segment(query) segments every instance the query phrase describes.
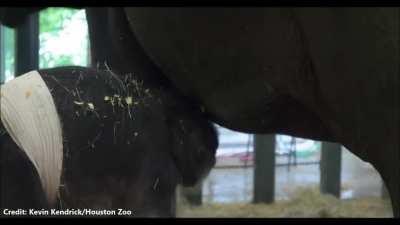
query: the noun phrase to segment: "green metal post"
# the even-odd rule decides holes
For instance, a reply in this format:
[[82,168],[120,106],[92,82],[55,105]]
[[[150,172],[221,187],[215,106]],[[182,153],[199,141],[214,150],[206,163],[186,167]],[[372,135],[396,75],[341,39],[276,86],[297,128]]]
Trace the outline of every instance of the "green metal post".
[[253,203],[271,203],[274,201],[275,181],[275,135],[267,134],[269,135],[255,135],[254,138],[254,192]]
[[0,84],[3,84],[5,81],[5,60],[4,53],[5,55],[4,42],[4,33],[3,29],[4,29],[2,25],[0,25]]
[[32,70],[38,69],[39,53],[39,16],[37,12],[33,14],[28,16],[24,23],[16,28],[16,69],[15,73],[17,77],[18,76],[23,74]]
[[327,194],[331,194],[339,198],[340,198],[341,180],[341,152],[342,152],[340,144],[327,142],[322,142],[321,152],[320,169],[320,187],[321,193]]

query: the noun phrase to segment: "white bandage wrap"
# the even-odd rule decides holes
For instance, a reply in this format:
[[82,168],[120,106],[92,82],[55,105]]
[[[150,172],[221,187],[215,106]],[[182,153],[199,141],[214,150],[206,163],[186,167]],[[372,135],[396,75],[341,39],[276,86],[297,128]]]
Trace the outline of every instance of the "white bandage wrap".
[[58,193],[62,168],[63,152],[62,132],[60,120],[51,94],[39,73],[36,71],[31,71],[8,82],[1,86],[0,109],[1,120],[5,128],[19,148],[23,150],[36,168],[41,180],[42,186],[47,196],[48,202],[53,205],[55,203]]

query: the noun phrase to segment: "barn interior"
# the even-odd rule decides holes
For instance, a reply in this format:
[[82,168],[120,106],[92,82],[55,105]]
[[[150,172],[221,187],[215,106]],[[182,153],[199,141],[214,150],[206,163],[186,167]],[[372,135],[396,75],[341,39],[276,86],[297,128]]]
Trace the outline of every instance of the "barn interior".
[[[244,217],[248,218],[259,217],[306,217],[310,218],[333,217],[393,217],[387,191],[381,177],[371,164],[364,162],[338,143],[321,142],[282,135],[255,135],[236,132],[216,125],[219,133],[219,144],[216,164],[207,177],[195,186],[191,188],[178,186],[177,191],[176,215],[180,218],[217,217]],[[90,62],[90,49],[86,19],[84,10],[65,8],[54,8],[50,7],[33,15],[22,25],[15,29],[0,25],[0,82],[3,84],[15,78],[15,76],[32,70],[71,65],[88,66]]]

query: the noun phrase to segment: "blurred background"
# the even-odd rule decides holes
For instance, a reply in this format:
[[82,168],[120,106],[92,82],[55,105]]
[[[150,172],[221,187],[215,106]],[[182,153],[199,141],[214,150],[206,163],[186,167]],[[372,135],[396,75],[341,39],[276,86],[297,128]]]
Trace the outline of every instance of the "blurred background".
[[[229,130],[216,125],[219,133],[219,145],[216,164],[209,174],[196,187],[190,188],[177,187],[177,217],[391,217],[392,213],[388,195],[380,176],[370,164],[362,161],[342,146],[335,143],[325,143],[283,135],[252,135]],[[32,21],[36,22],[18,31],[0,25],[0,83],[12,80],[15,73],[21,74],[27,64],[35,64],[42,68],[47,68],[66,65],[76,65],[87,66],[90,60],[88,32],[84,10],[61,8],[49,8],[36,15]],[[28,38],[38,38],[38,45],[29,46],[39,53],[36,63],[17,56],[20,50],[17,46],[27,42]],[[17,32],[22,32],[18,39]]]
[[217,163],[208,176],[197,187],[191,188],[180,187],[178,191],[178,216],[185,217],[391,217],[392,215],[390,203],[387,192],[379,174],[370,164],[363,161],[339,144],[322,142],[282,135],[252,135],[233,131],[218,126],[220,146],[217,151]]

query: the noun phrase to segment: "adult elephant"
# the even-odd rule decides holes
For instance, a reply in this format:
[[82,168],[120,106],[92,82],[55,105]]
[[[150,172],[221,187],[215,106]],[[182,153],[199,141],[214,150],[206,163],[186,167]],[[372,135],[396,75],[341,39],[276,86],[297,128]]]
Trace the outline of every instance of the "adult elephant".
[[399,106],[399,8],[127,8],[125,11],[134,34],[146,53],[182,93],[202,105],[212,120],[226,127],[240,131],[255,133],[281,133],[315,139],[339,142],[365,161],[372,163],[386,182],[390,192],[395,216],[400,216],[400,187]]
[[281,133],[302,137],[341,143],[362,159],[373,164],[387,184],[391,197],[395,216],[400,217],[400,193],[399,106],[398,100],[399,74],[399,8],[153,8],[88,8],[87,12],[94,65],[103,65],[105,61],[114,69],[122,73],[133,71],[143,71],[149,74],[161,74],[154,71],[160,70],[171,86],[177,89],[202,110],[207,118],[223,126],[240,131],[255,133]]

